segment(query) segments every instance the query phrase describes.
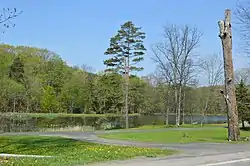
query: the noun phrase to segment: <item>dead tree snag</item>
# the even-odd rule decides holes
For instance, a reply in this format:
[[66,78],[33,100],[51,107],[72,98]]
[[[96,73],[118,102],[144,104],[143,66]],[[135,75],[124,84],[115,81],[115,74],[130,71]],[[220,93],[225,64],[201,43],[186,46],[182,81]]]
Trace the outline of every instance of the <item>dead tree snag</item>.
[[238,141],[240,138],[240,134],[238,120],[238,115],[236,102],[236,98],[234,80],[234,73],[232,57],[232,39],[231,16],[231,12],[228,8],[226,11],[225,9],[225,20],[222,21],[222,20],[218,22],[219,28],[219,36],[221,40],[222,44],[223,51],[224,65],[225,86],[225,91],[223,94],[226,101],[227,108],[228,122],[228,140],[231,141]]

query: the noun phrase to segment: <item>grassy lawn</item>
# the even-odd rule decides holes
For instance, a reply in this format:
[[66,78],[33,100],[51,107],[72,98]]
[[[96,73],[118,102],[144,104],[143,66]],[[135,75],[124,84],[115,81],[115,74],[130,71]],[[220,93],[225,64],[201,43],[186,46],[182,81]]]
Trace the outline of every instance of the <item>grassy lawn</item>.
[[[199,124],[184,124],[179,126],[181,127],[179,128],[194,128],[209,127],[223,127],[228,125],[226,124],[203,124],[202,126]],[[167,125],[169,126],[163,125],[143,125],[145,126],[141,126],[136,128],[132,128],[130,129],[137,130],[143,130],[154,129],[169,128],[174,128],[177,126],[173,125]]]
[[0,136],[0,153],[17,154],[43,155],[52,156],[57,156],[54,158],[40,158],[36,159],[28,158],[10,158],[6,160],[0,157],[0,164],[9,165],[27,166],[32,165],[40,166],[53,165],[63,166],[64,165],[73,165],[91,163],[96,162],[100,162],[110,160],[119,160],[132,158],[137,156],[141,156],[152,157],[164,155],[164,156],[174,154],[176,151],[168,150],[141,148],[127,147],[113,146],[103,145],[90,143],[64,138],[58,137],[36,136]]
[[[141,133],[135,132],[136,133],[131,132],[127,133],[116,133],[100,135],[103,138],[114,139],[128,140],[145,142],[168,143],[181,143],[202,142],[227,142],[227,129],[225,128],[213,127],[215,128],[205,128],[201,130],[191,130],[183,131],[177,130],[173,131],[153,132],[145,132]],[[250,136],[250,131],[241,131],[241,136],[244,137]]]

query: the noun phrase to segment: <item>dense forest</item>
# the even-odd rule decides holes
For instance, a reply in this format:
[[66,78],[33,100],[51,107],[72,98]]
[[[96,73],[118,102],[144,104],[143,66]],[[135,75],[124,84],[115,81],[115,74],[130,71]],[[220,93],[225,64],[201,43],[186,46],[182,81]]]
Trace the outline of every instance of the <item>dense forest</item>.
[[[123,92],[122,90],[123,80],[120,74],[102,72],[98,73],[92,73],[83,67],[73,67],[67,66],[65,62],[57,54],[45,49],[21,46],[16,47],[8,45],[0,45],[1,66],[0,64],[1,77],[0,81],[1,87],[1,100],[0,102],[1,112],[18,112],[41,113],[95,113],[99,114],[108,113],[120,113],[123,106]],[[152,75],[141,77],[130,75],[129,113],[157,113],[166,111],[166,105],[165,92],[171,87],[158,81],[156,77]],[[209,87],[196,87],[186,86],[184,90],[186,95],[183,105],[185,105],[185,112],[189,113],[193,112],[197,113],[201,112],[206,102],[205,98],[209,91]],[[214,93],[211,97],[211,101],[209,105],[208,113],[223,113],[223,102],[218,102],[222,99],[219,93]],[[172,99],[170,94],[169,99]],[[172,112],[171,108],[169,111]]]

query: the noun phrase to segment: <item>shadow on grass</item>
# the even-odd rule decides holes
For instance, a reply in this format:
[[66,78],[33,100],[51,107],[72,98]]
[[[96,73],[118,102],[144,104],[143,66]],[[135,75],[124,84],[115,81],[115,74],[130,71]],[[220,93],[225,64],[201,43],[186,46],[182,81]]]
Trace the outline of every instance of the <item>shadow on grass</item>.
[[46,155],[51,154],[60,153],[62,149],[68,148],[77,143],[77,141],[70,139],[61,138],[57,137],[48,137],[50,138],[44,137],[40,137],[20,136],[12,137],[2,136],[0,140],[0,153],[8,153],[23,154],[27,154]]
[[250,127],[246,127],[242,128],[241,126],[240,130],[246,131],[250,131]]

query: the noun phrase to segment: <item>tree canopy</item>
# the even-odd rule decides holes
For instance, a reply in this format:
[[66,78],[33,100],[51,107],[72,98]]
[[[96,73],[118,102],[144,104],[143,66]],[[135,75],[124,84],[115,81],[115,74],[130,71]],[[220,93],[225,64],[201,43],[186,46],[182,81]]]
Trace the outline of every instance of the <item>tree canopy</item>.
[[[7,112],[53,113],[96,113],[100,114],[111,113],[116,113],[120,114],[124,105],[123,82],[122,74],[114,73],[91,73],[79,67],[73,67],[67,66],[65,62],[61,59],[59,55],[46,49],[22,46],[0,45],[0,78],[1,90],[0,112]],[[128,103],[129,113],[158,113],[164,110],[164,105],[166,105],[165,90],[161,90],[168,86],[161,83],[151,83],[157,82],[157,78],[151,77],[139,77],[134,75],[130,75],[129,98]],[[222,109],[217,109],[221,105],[211,105],[207,113],[218,113]],[[192,104],[197,107],[202,103],[187,97],[186,102],[196,102]],[[189,91],[203,91],[207,88],[194,88],[190,87]],[[186,103],[186,113],[191,112],[190,104]],[[168,100],[171,101],[173,96],[169,95]],[[186,95],[194,96],[190,92]],[[199,114],[199,108],[195,111]],[[171,108],[170,112],[175,111]]]

